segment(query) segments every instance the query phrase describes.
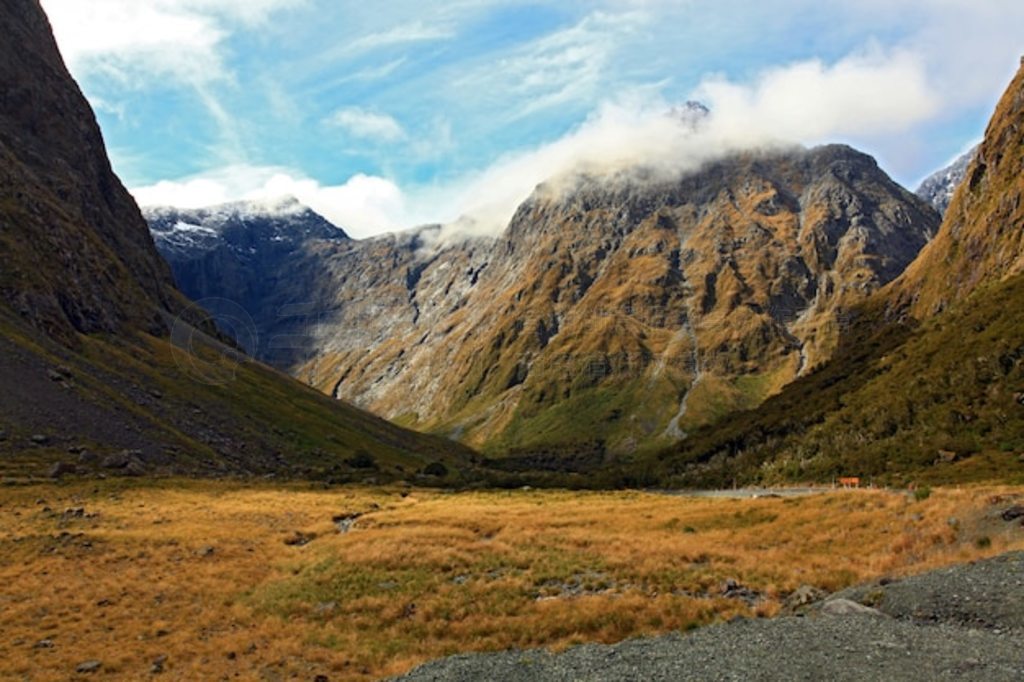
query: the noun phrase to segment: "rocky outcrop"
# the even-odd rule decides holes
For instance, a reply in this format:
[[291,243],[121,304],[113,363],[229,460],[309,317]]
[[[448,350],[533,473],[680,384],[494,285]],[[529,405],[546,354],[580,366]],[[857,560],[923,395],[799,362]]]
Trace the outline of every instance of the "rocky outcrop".
[[924,180],[916,191],[917,195],[930,204],[941,214],[945,214],[956,190],[966,175],[969,166],[976,156],[979,148],[976,146],[956,159],[951,165],[936,172]]
[[[1024,665],[1020,661],[1022,558],[1020,552],[906,579],[875,593],[882,602],[882,612],[841,598],[826,602],[818,613],[805,618],[739,619],[681,635],[634,639],[611,645],[587,644],[556,653],[540,650],[461,654],[422,665],[398,680],[417,681],[485,679],[506,682],[581,679],[597,681],[631,679],[657,680],[836,679],[1016,680],[1024,674]],[[956,609],[948,608],[949,601],[959,602]]]

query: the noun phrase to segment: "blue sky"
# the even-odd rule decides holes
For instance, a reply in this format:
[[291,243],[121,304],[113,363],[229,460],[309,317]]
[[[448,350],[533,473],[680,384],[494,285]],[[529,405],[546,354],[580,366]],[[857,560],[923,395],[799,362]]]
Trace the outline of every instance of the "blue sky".
[[674,0],[520,2],[509,0],[377,0],[43,0],[70,68],[97,112],[116,170],[142,203],[203,204],[291,192],[358,236],[454,218],[485,202],[499,207],[495,224],[545,176],[566,169],[597,147],[609,153],[656,145],[657,117],[672,105],[698,97],[721,116],[729,141],[848,142],[873,154],[894,177],[910,186],[978,139],[1024,48],[1024,4],[1016,0],[816,0]]

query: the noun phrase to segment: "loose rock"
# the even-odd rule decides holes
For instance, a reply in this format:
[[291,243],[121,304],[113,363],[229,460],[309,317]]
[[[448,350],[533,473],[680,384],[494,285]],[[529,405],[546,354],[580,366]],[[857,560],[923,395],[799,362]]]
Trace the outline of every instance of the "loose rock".
[[102,666],[102,662],[95,660],[87,661],[80,664],[76,667],[76,672],[80,674],[89,674],[94,673],[100,670]]
[[336,526],[339,533],[344,534],[348,533],[352,529],[357,519],[362,515],[359,513],[352,513],[350,514],[336,515],[332,519]]
[[316,538],[315,534],[310,533],[306,533],[299,531],[295,531],[293,535],[284,540],[284,544],[291,546],[304,546]]
[[1001,516],[1004,521],[1012,521],[1018,518],[1024,517],[1024,505],[1014,505],[1003,512]]

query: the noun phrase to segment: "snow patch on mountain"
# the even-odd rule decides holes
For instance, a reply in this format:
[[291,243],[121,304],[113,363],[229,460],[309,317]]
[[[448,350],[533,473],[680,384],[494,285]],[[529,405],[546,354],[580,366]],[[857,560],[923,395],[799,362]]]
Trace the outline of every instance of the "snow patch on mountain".
[[970,164],[976,156],[978,151],[977,145],[955,160],[952,164],[933,174],[924,180],[916,191],[917,195],[932,205],[939,213],[944,215],[957,188],[963,180]]

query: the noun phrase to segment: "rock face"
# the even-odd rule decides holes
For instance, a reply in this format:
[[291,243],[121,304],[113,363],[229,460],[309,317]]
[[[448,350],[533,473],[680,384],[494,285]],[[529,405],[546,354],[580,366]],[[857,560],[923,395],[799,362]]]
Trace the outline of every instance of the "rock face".
[[929,203],[941,214],[945,214],[956,190],[966,175],[969,166],[976,156],[979,148],[976,146],[956,159],[951,165],[938,171],[924,180],[916,191],[918,196]]
[[316,357],[291,371],[327,393],[416,428],[444,433],[494,452],[537,452],[560,445],[606,457],[679,440],[690,426],[714,421],[734,409],[751,407],[830,355],[836,344],[846,309],[900,274],[938,227],[939,217],[929,206],[891,181],[869,157],[844,146],[730,157],[681,178],[668,179],[639,170],[610,177],[581,176],[542,186],[522,205],[501,237],[445,244],[436,227],[359,242],[318,243],[313,250],[324,265],[314,296],[320,316],[309,345]]
[[302,360],[301,344],[279,343],[292,337],[307,316],[289,311],[308,302],[304,297],[315,288],[322,267],[309,248],[316,241],[347,242],[346,233],[290,196],[275,202],[240,202],[194,210],[154,207],[143,208],[158,250],[171,265],[176,283],[189,298],[202,304],[216,319],[229,320],[239,309],[251,316],[251,331],[227,328],[248,353],[273,365],[287,368]]
[[0,252],[4,257],[0,275],[0,298],[26,322],[64,340],[71,341],[74,332],[105,332],[136,328],[157,332],[167,329],[161,312],[177,313],[186,306],[183,298],[175,291],[167,265],[159,258],[136,204],[111,170],[99,129],[91,109],[67,71],[51,37],[48,21],[36,0],[16,0],[5,4],[0,18],[0,128]]

